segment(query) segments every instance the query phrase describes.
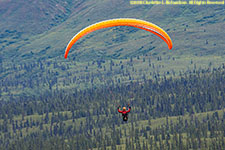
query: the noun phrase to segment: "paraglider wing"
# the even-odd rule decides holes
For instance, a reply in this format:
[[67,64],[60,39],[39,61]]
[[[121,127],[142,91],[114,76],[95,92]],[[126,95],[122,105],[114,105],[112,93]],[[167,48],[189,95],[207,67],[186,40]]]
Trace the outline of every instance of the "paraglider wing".
[[79,39],[88,34],[92,32],[100,29],[112,27],[119,26],[129,26],[134,27],[148,31],[158,36],[167,43],[169,49],[172,49],[172,42],[168,34],[162,29],[156,25],[146,21],[137,19],[125,18],[121,18],[119,19],[112,19],[99,22],[91,25],[85,28],[76,34],[71,40],[68,44],[66,48],[64,57],[67,58],[69,52],[72,47]]

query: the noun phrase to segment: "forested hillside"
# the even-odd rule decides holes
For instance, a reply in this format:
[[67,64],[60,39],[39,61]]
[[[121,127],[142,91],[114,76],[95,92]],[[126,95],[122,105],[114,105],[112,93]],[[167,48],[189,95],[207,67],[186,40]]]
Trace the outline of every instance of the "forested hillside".
[[[194,7],[187,5],[182,6],[168,5],[130,5],[129,1],[121,0],[107,0],[103,1],[93,0],[52,0],[48,1],[40,0],[22,0],[18,1],[0,0],[0,49],[0,100],[5,100],[16,99],[25,96],[37,97],[47,91],[74,88],[83,89],[133,81],[144,81],[144,79],[152,79],[159,75],[164,75],[173,76],[191,70],[212,67],[217,67],[224,62],[224,45],[225,33],[224,26],[225,8],[220,5],[202,6]],[[154,35],[145,31],[130,27],[115,27],[96,31],[82,38],[78,42],[71,50],[67,60],[63,58],[66,45],[74,35],[82,29],[96,22],[113,18],[133,18],[142,19],[153,23],[161,27],[168,33],[172,40],[173,44],[173,49],[169,51],[166,44],[161,39]]]
[[[171,150],[182,149],[186,150],[193,149],[224,149],[225,145],[225,64],[225,42],[225,9],[224,5],[131,5],[128,0],[27,0],[0,0],[0,150],[87,150]],[[166,43],[158,37],[146,31],[130,27],[114,27],[100,30],[89,34],[80,39],[71,49],[67,60],[63,57],[67,43],[78,32],[88,26],[97,22],[115,18],[131,18],[142,19],[153,23],[164,29],[172,39],[174,49],[168,50]],[[127,106],[128,102],[131,106],[128,122],[122,122],[122,116],[117,111],[118,105]]]
[[[217,68],[196,70],[188,72],[175,78],[166,76],[152,80],[146,80],[142,82],[137,81],[124,84],[101,88],[94,88],[83,90],[60,91],[54,90],[39,97],[24,97],[10,101],[1,101],[0,106],[0,144],[1,149],[86,149],[222,149],[225,145],[225,128],[224,123],[225,115],[224,111],[225,99],[225,66]],[[117,112],[117,105],[125,105],[131,103],[132,109],[129,115],[129,119],[127,123],[123,123],[121,115]]]

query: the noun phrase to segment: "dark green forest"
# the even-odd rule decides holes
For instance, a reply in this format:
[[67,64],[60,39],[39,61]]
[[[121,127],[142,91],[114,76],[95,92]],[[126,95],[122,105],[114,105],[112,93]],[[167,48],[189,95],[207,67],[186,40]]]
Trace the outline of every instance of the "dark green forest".
[[[225,102],[225,67],[223,64],[220,68],[202,69],[188,71],[175,77],[161,76],[156,76],[152,79],[143,79],[143,81],[134,81],[95,88],[88,88],[83,90],[79,90],[75,88],[70,90],[60,89],[49,90],[39,96],[30,97],[22,96],[18,98],[11,97],[11,101],[0,101],[0,149],[7,149],[11,150],[22,149],[78,149],[106,149],[113,150],[154,149],[158,150],[165,149],[223,149],[225,146],[225,114],[224,110]],[[129,115],[128,122],[123,122],[121,116],[117,111],[117,105],[126,106],[130,102],[132,109]]]

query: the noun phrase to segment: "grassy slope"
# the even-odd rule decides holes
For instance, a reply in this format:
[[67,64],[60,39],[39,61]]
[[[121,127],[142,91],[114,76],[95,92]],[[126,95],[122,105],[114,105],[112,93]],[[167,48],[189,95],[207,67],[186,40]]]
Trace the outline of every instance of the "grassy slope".
[[[196,113],[191,117],[190,115],[178,116],[174,116],[168,117],[168,121],[169,125],[172,121],[173,124],[177,124],[179,122],[179,118],[182,117],[183,121],[184,120],[190,121],[192,117],[198,119],[201,123],[205,118],[206,120],[207,114],[210,118],[215,112],[218,112],[219,117],[222,118],[225,110],[224,109],[222,110],[212,111],[201,113]],[[135,122],[134,129],[139,129],[149,127],[152,129],[155,129],[161,126],[165,126],[166,124],[166,117],[162,117],[162,118],[151,119],[151,121],[147,120],[142,120],[138,121],[138,123]],[[126,140],[125,133],[123,132],[127,131],[126,132],[127,137],[130,137],[131,123],[129,122],[125,124],[120,124],[119,126],[115,126],[115,129],[122,129],[122,135],[123,135],[121,139],[121,145],[116,145],[120,147],[124,148],[125,150],[125,145],[124,144]],[[81,121],[85,124],[86,118],[84,117],[82,118],[75,119],[75,122],[73,123],[72,119],[67,120],[62,122],[66,125],[67,128],[69,125],[76,126],[76,128],[79,128]],[[40,131],[40,127],[39,126],[37,127],[27,128],[23,128],[22,130],[23,136],[26,136],[31,134],[32,133],[38,132]],[[28,121],[31,117],[33,121],[37,121],[37,120],[41,121],[45,116],[45,114],[41,115],[35,115],[25,116],[24,119],[23,124],[28,118]],[[107,134],[109,134],[113,131],[107,127],[104,127],[100,129]],[[67,111],[63,112],[59,113],[67,114],[70,119],[72,116],[71,112]],[[50,122],[47,124],[43,124],[43,130],[47,128],[49,129],[50,127]],[[11,136],[15,136],[15,133],[13,133],[12,126],[10,126],[9,129]],[[22,120],[22,116],[18,116],[17,118],[13,118],[19,122]],[[142,143],[142,141],[146,142],[148,141],[144,137],[140,137],[141,142],[139,143]],[[49,121],[50,119],[51,120],[52,113],[49,113]],[[186,133],[182,133],[183,137],[187,137]],[[130,119],[131,120],[133,115],[137,115],[135,114],[131,114]],[[99,128],[94,128],[94,130],[99,131]],[[94,121],[96,117],[97,116],[93,116]],[[92,139],[94,140],[95,137],[91,136]],[[4,120],[0,120],[1,124]],[[19,133],[18,129],[16,132]],[[56,123],[52,124],[55,125]],[[149,133],[150,132],[146,133],[149,134]]]
[[[41,78],[45,77],[45,72],[49,71],[58,72],[59,89],[68,72],[77,77],[102,72],[104,77],[102,81],[98,79],[93,82],[97,85],[101,84],[108,79],[116,80],[121,74],[114,74],[108,77],[106,74],[109,69],[109,60],[104,65],[107,71],[103,72],[103,68],[98,70],[96,65],[93,65],[86,70],[83,70],[87,64],[86,60],[99,59],[112,59],[119,63],[122,59],[131,74],[133,80],[138,80],[144,74],[149,78],[154,75],[148,75],[152,72],[158,72],[163,75],[168,71],[174,70],[176,73],[194,68],[194,66],[203,68],[208,67],[210,61],[213,66],[218,66],[224,63],[224,46],[225,32],[224,28],[225,22],[225,8],[222,6],[193,6],[148,5],[130,5],[128,1],[123,1],[117,0],[111,1],[107,0],[103,1],[91,0],[70,2],[69,0],[65,3],[59,0],[57,1],[50,1],[43,3],[43,1],[33,1],[38,4],[23,1],[24,7],[20,7],[22,4],[18,2],[13,5],[8,1],[0,1],[2,8],[10,8],[0,15],[0,19],[5,18],[1,22],[0,57],[3,62],[4,71],[0,73],[0,79],[4,81],[13,78],[20,73],[21,78],[17,80],[27,82],[28,78],[41,72],[43,76]],[[118,27],[96,31],[79,40],[77,44],[71,49],[67,61],[63,57],[65,48],[69,40],[80,30],[89,25],[102,20],[122,17],[126,17],[143,19],[154,23],[166,30],[173,40],[174,48],[170,52],[166,44],[158,37],[147,32],[129,27]],[[56,61],[60,64],[69,65],[70,69],[65,72],[57,68],[47,67],[43,70],[37,69],[24,73],[22,69],[21,73],[8,69],[9,64],[16,65],[22,62],[37,62],[38,59],[49,61]],[[157,66],[164,65],[155,69],[148,67],[148,57],[146,57],[146,62],[142,63],[142,56],[140,60],[135,60],[134,69],[136,73],[126,64],[130,56],[138,56],[147,53],[151,53],[151,62]],[[22,89],[26,95],[31,95],[39,93],[48,89],[48,85],[43,84],[46,87],[35,87],[31,89]],[[83,88],[89,87],[89,84],[81,80],[81,84],[71,84],[66,87],[68,88],[74,87]],[[21,93],[21,89],[13,86],[10,93],[15,94]],[[29,16],[27,12],[34,7],[34,14],[41,14],[35,17]],[[163,56],[162,62],[157,61],[157,56]],[[73,57],[82,62],[74,64]],[[128,76],[122,79],[123,83],[127,81]],[[175,57],[175,62],[168,58]],[[114,68],[120,71],[120,66]],[[57,22],[57,16],[61,16]],[[46,10],[50,15],[46,15]],[[31,25],[28,23],[35,22]],[[34,32],[37,28],[38,32]],[[0,93],[4,96],[4,92]]]
[[[225,30],[223,30],[225,22],[225,12],[223,6],[178,6],[158,5],[150,6],[130,5],[128,1],[121,1],[117,0],[113,1],[93,1],[87,0],[75,8],[74,7],[67,18],[66,13],[64,15],[60,25],[56,23],[56,27],[48,27],[51,29],[43,29],[45,25],[49,25],[49,18],[43,18],[44,21],[43,25],[38,25],[33,27],[23,34],[27,34],[35,28],[45,31],[41,34],[37,34],[30,36],[28,41],[20,40],[17,42],[5,47],[3,51],[10,50],[11,53],[3,56],[6,58],[13,56],[12,58],[18,60],[43,58],[54,57],[59,57],[63,60],[63,53],[67,43],[73,35],[83,28],[91,24],[105,19],[127,17],[143,19],[155,23],[167,31],[171,37],[174,43],[173,54],[177,56],[196,56],[219,55],[224,54],[224,46]],[[166,44],[162,42],[159,38],[144,31],[136,30],[129,28],[123,27],[121,28],[112,28],[94,32],[79,41],[79,42],[71,51],[69,57],[76,56],[84,60],[96,58],[96,56],[123,58],[127,56],[136,55],[147,52],[153,47],[155,47],[152,51],[157,54],[164,52],[168,53]],[[50,5],[55,16],[60,14],[59,10],[54,7],[57,3],[52,2],[48,4],[43,4],[43,12],[49,4]],[[118,54],[117,50],[121,49],[124,49]],[[23,24],[27,27],[31,27],[29,25]],[[10,18],[5,22],[12,20]],[[31,18],[23,18],[26,20]],[[11,25],[11,21],[7,24]],[[206,44],[206,40],[208,40],[208,44]],[[16,49],[18,53],[14,53]],[[58,4],[63,3],[59,1]],[[40,18],[37,17],[38,22]],[[47,47],[51,47],[50,48],[46,50]],[[64,9],[68,7],[66,5]],[[53,19],[51,21],[55,23]]]

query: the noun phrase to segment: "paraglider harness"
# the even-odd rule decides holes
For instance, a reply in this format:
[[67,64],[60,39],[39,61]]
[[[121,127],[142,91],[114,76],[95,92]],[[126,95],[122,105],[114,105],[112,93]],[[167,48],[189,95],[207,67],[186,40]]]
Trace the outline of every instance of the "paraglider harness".
[[123,118],[123,121],[127,121],[128,119],[128,114],[126,113],[127,114],[122,114]]
[[128,105],[129,106],[129,110],[127,111],[122,110],[121,112],[120,107],[119,105],[118,108],[117,108],[119,113],[122,113],[123,119],[123,121],[127,121],[128,119],[128,113],[130,112],[131,108],[131,107],[132,106]]

